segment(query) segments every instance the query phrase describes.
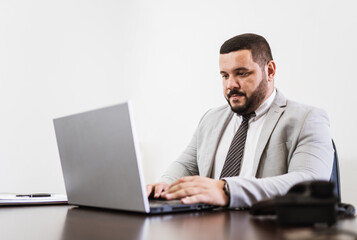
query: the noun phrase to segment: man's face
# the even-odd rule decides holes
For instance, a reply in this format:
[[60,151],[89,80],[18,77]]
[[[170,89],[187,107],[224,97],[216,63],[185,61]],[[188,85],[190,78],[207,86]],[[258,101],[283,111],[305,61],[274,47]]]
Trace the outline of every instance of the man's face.
[[240,50],[238,51],[232,52],[225,54],[221,54],[219,59],[220,71],[222,76],[224,95],[232,109],[232,110],[240,115],[248,114],[254,111],[269,97],[268,93],[271,89],[271,83],[268,82],[266,69],[261,69],[259,65],[254,61],[250,50]]

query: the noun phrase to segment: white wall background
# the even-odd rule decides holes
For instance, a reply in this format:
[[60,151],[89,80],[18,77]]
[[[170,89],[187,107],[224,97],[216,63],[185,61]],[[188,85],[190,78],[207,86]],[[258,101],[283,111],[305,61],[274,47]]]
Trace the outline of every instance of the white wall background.
[[357,203],[357,196],[352,192],[357,170],[356,158],[357,116],[355,112],[356,92],[357,21],[355,1],[310,0],[240,1],[201,1],[185,0],[175,1],[155,0],[151,1],[139,0],[116,1],[104,0],[65,0],[59,1],[37,0],[0,0],[0,192],[65,192],[52,121],[56,117],[113,104],[129,99],[133,101],[136,123],[143,155],[146,181],[154,181],[172,160],[176,158],[188,143],[201,116],[208,109],[225,103],[222,92],[218,66],[218,53],[220,45],[227,39],[240,33],[253,32],[265,36],[270,43],[277,66],[276,86],[290,99],[324,108],[330,114],[331,130],[339,151],[342,180],[343,201]]

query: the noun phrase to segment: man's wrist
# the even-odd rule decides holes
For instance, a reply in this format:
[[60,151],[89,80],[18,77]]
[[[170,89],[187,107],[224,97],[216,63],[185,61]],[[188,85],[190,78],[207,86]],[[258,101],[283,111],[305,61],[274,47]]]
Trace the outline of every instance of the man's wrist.
[[222,179],[220,180],[222,180],[224,184],[223,185],[223,191],[228,200],[225,206],[228,207],[230,203],[230,195],[231,197],[229,186],[226,180]]

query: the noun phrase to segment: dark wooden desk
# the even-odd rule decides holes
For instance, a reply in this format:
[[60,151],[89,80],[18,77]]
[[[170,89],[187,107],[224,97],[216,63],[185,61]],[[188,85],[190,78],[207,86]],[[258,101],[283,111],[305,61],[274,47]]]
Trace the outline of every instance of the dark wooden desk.
[[182,240],[193,239],[197,240],[246,239],[252,240],[257,239],[342,239],[356,239],[348,234],[348,230],[357,233],[357,223],[356,219],[340,221],[331,228],[322,230],[310,228],[283,228],[276,225],[274,219],[259,219],[252,217],[247,211],[231,211],[184,213],[150,216],[132,213],[125,213],[117,211],[110,211],[97,209],[79,208],[64,205],[60,206],[0,207],[0,239],[7,240],[51,240],[64,239],[87,240],[96,239],[100,240],[113,239],[122,239],[129,240],[133,239],[156,240],[173,240],[177,239]]

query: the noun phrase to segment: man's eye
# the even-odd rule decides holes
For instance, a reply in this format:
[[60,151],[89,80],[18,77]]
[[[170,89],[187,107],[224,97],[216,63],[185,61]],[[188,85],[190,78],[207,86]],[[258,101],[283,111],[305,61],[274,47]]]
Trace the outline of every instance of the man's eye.
[[228,79],[230,77],[227,75],[222,75],[223,80],[224,79]]
[[240,76],[248,76],[249,74],[249,72],[238,72],[237,75]]

